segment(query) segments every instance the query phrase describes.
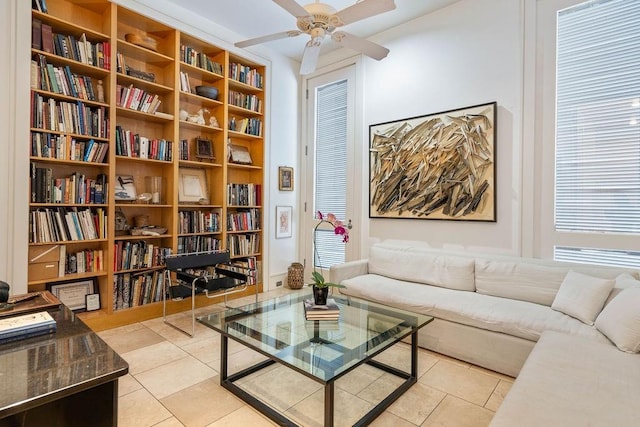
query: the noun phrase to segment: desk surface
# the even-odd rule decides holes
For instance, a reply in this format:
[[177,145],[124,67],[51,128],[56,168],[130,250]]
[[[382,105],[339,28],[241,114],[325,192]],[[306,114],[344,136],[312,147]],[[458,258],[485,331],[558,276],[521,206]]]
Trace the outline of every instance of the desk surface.
[[5,417],[47,403],[114,380],[128,373],[128,364],[70,310],[62,304],[59,309],[49,309],[50,313],[57,323],[57,331],[53,334],[35,337],[0,345],[0,419]]

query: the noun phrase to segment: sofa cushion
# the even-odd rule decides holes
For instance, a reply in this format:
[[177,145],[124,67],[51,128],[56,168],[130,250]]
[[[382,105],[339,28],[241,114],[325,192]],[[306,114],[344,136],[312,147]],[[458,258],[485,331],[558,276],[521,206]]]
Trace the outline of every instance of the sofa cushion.
[[634,287],[640,287],[640,281],[630,273],[622,273],[615,278],[615,284],[608,297],[605,303],[605,306],[611,302],[621,291],[627,288]]
[[611,280],[597,278],[572,271],[569,271],[561,285],[557,294],[551,306],[552,309],[559,311],[575,318],[589,325],[593,325],[594,321],[602,309],[606,300],[614,285],[615,281]]
[[495,296],[532,302],[550,306],[554,300],[556,294],[570,267],[545,265],[540,263],[531,263],[521,260],[495,260],[479,258],[476,261],[476,289],[478,293]]
[[475,265],[474,258],[443,253],[438,250],[426,248],[406,247],[400,247],[392,245],[377,244],[370,248],[368,272],[396,279],[466,291],[475,291],[474,269]]
[[594,328],[562,313],[553,310],[547,306],[516,300],[512,300],[469,292],[464,292],[431,286],[425,286],[372,274],[368,274],[343,281],[347,288],[339,290],[341,293],[436,317],[445,320],[479,328],[507,334],[536,342],[544,330],[553,330],[583,336],[611,345],[608,339]]
[[622,291],[605,307],[597,318],[595,324],[596,328],[606,336],[621,350],[627,352],[636,353],[640,352],[640,287],[631,287]]
[[552,332],[545,332],[532,351],[509,392],[491,422],[491,427],[588,426],[640,426],[640,413],[637,409],[637,400],[640,393],[640,355],[620,352],[614,346],[606,345],[576,336]]

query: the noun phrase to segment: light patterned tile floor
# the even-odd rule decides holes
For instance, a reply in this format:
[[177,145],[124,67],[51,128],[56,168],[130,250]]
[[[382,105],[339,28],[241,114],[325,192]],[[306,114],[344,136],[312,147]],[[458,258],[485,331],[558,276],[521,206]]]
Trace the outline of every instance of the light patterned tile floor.
[[[122,427],[177,427],[268,426],[276,425],[219,385],[220,335],[201,325],[196,326],[196,335],[193,339],[164,324],[160,318],[101,332],[100,336],[130,363],[130,373],[119,380],[119,402],[118,425]],[[464,426],[479,427],[488,425],[512,384],[513,378],[421,349],[419,356],[419,381],[373,422],[373,426],[409,427],[414,426]],[[243,387],[253,387],[252,391],[273,405],[302,426],[321,426],[323,393],[319,384],[284,367],[274,366],[243,380]],[[349,426],[373,407],[378,399],[394,387],[395,378],[368,366],[362,366],[336,382],[336,426]],[[229,368],[232,372],[261,360],[263,356],[232,342],[230,349],[232,355]],[[410,350],[408,344],[400,343],[378,356],[383,362],[406,369],[402,364],[406,360]],[[172,319],[181,326],[190,326],[190,317],[181,312]],[[279,289],[274,292],[260,294],[259,299],[273,298],[291,290]],[[237,306],[255,301],[252,297],[229,301],[229,305]],[[198,309],[201,314],[223,309],[221,305]]]

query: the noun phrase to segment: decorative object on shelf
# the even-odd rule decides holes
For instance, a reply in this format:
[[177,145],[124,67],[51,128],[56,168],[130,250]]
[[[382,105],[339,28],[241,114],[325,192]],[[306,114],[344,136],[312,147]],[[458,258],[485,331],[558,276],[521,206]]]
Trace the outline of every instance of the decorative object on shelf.
[[130,226],[129,225],[126,217],[122,209],[118,207],[115,212],[115,236],[121,235],[125,235],[129,234],[129,230]]
[[[321,221],[314,227],[313,234],[314,268],[312,275],[312,282],[314,282],[307,285],[312,287],[314,292],[314,300],[316,296],[316,289],[322,289],[330,287],[345,288],[345,285],[327,282],[321,272],[317,271],[316,266],[316,259],[318,264],[320,264],[319,254],[317,250],[316,239],[317,230],[320,225],[325,223],[332,226],[336,235],[341,235],[343,244],[349,242],[349,233],[347,228],[343,225],[342,221],[338,220],[334,214],[330,213],[325,216],[318,210],[315,217]],[[323,294],[322,292],[318,292],[319,297],[322,298]],[[320,303],[316,300],[315,305],[325,305]],[[326,305],[326,294],[325,297],[324,295]]]
[[128,66],[126,66],[126,72],[129,76],[141,79],[142,80],[148,81],[154,83],[156,78],[155,74],[151,72],[147,72],[139,70],[134,69]]
[[152,37],[145,34],[127,33],[125,36],[125,40],[130,43],[134,44],[141,47],[149,49],[153,51],[157,51],[158,44],[157,40]]
[[130,230],[132,236],[157,236],[165,234],[167,232],[167,228],[165,227],[150,225],[144,226],[137,226]]
[[209,119],[209,125],[212,127],[220,128],[219,123],[216,118],[215,116],[211,115]]
[[207,181],[206,176],[206,172],[204,169],[192,168],[180,168],[179,173],[178,199],[179,203],[193,203],[206,204],[209,202]]
[[278,170],[279,170],[279,190],[284,191],[293,191],[293,167],[280,166]]
[[102,80],[98,80],[97,86],[98,98],[98,102],[105,102],[104,91],[103,81]]
[[292,237],[292,206],[276,206],[276,239],[284,238],[288,238]]
[[362,0],[344,9],[338,11],[330,5],[316,1],[304,6],[299,5],[295,0],[275,2],[296,18],[297,30],[292,30],[255,38],[235,43],[236,47],[242,48],[269,41],[289,37],[295,37],[306,32],[311,38],[306,43],[299,74],[309,74],[315,70],[322,42],[325,36],[329,35],[333,41],[348,48],[362,53],[376,60],[380,60],[386,57],[389,51],[388,49],[375,43],[343,31],[335,31],[336,28],[395,9],[395,4],[393,0]]
[[303,264],[298,262],[294,262],[288,267],[287,276],[287,287],[291,289],[301,289],[304,285],[304,268]]
[[213,100],[216,100],[218,96],[218,90],[216,87],[204,85],[200,85],[195,87],[196,94]]
[[229,154],[229,161],[233,163],[250,165],[252,164],[252,160],[251,156],[247,147],[233,144],[228,144]]
[[150,202],[153,204],[163,204],[163,176],[145,176],[145,182],[146,192],[151,194],[151,198]]
[[196,157],[200,159],[215,160],[215,158],[213,146],[213,142],[209,139],[200,137],[201,138],[196,138]]
[[84,279],[82,280],[78,280],[66,282],[59,282],[50,286],[51,293],[56,297],[71,310],[84,310],[86,307],[86,295],[95,293],[95,279]]
[[115,199],[117,201],[133,201],[137,200],[137,193],[134,178],[132,175],[117,175],[114,187]]
[[369,217],[374,218],[406,218],[463,220],[496,222],[495,168],[496,118],[497,103],[493,102],[424,116],[377,124],[370,126],[370,202]]
[[182,112],[186,110],[181,110],[180,112],[180,116],[181,120],[183,120],[201,125],[206,125],[205,114],[210,114],[209,110],[205,108],[200,108],[195,114],[191,114],[187,113],[187,115],[185,119],[183,119],[184,115]]
[[100,296],[97,292],[92,294],[87,294],[85,303],[87,312],[88,311],[95,311],[100,309],[101,308],[100,301]]

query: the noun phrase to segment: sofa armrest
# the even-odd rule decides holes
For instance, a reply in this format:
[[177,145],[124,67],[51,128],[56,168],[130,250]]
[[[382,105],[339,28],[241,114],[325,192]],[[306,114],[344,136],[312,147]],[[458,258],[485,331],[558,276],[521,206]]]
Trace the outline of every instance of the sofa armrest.
[[362,259],[360,260],[352,261],[337,265],[331,266],[330,271],[330,282],[340,284],[344,280],[363,275],[368,274],[368,259]]

